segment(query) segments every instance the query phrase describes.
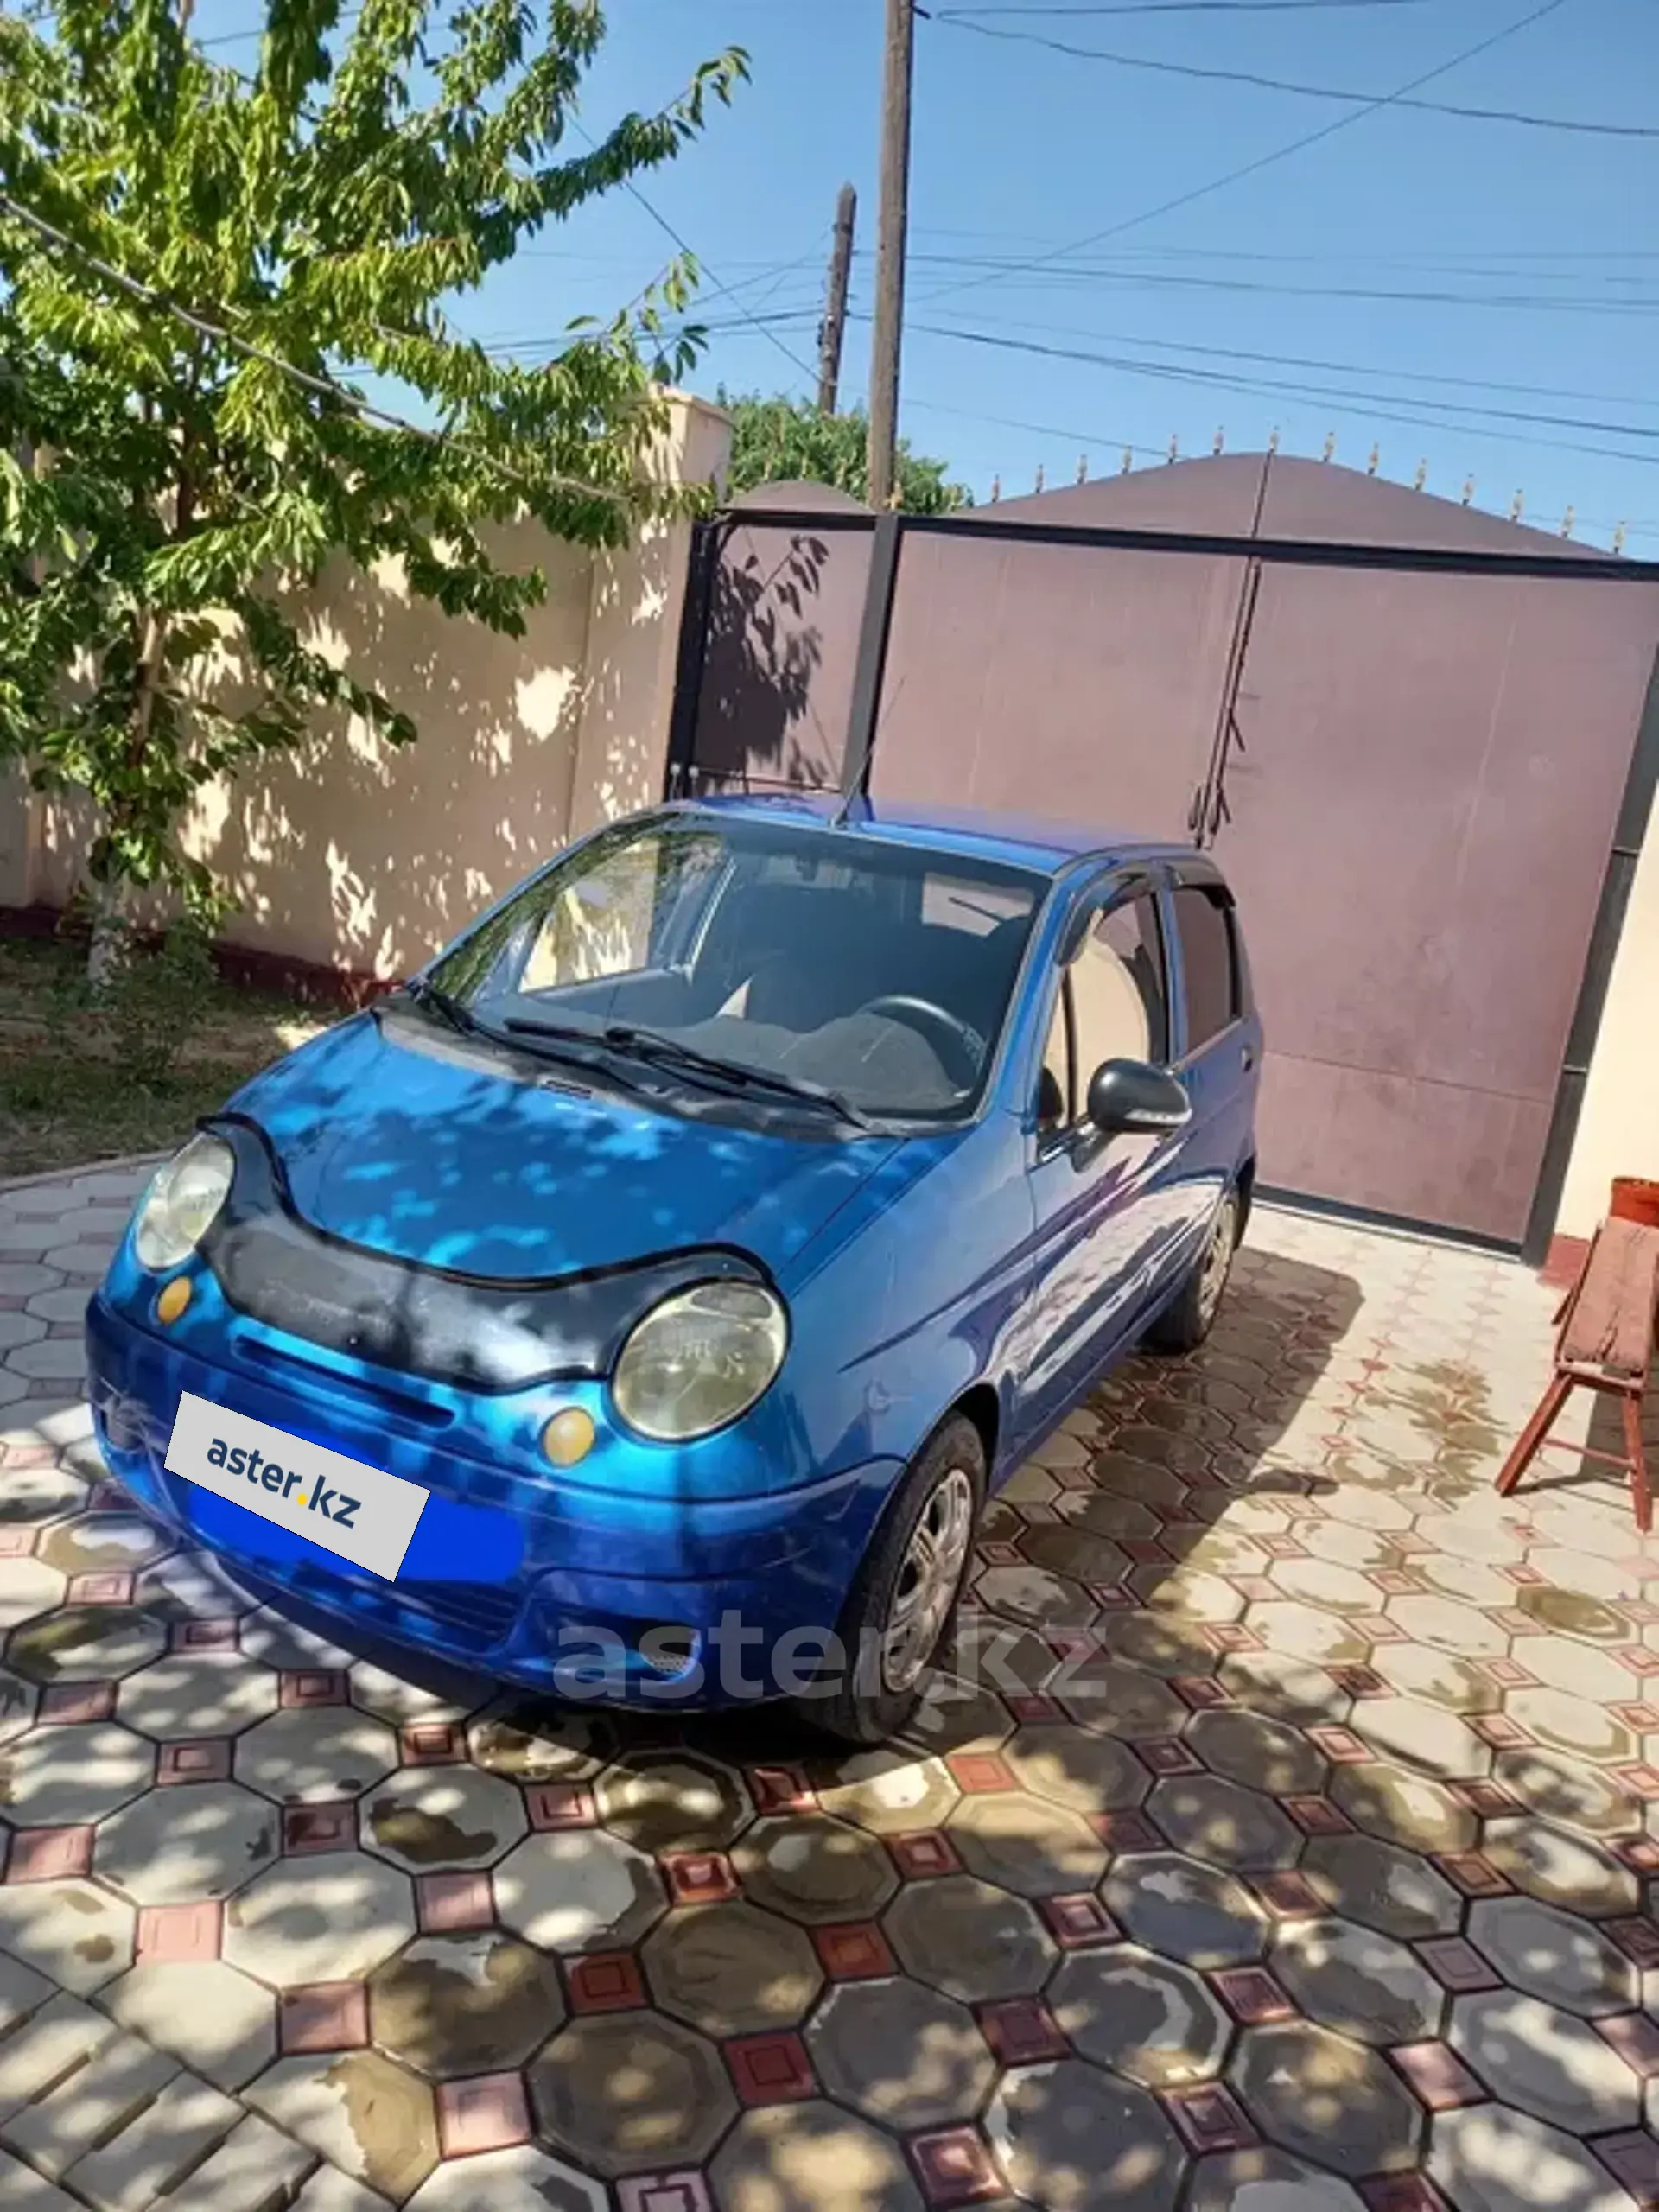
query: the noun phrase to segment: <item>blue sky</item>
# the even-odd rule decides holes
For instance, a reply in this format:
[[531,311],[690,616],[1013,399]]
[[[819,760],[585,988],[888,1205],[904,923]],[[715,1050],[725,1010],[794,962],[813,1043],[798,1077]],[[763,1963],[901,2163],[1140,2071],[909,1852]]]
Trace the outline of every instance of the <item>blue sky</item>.
[[[1605,544],[1624,520],[1630,551],[1659,558],[1659,137],[1619,137],[1337,101],[1057,54],[1030,35],[1127,56],[1384,95],[1523,20],[1539,0],[1341,0],[1341,4],[1087,9],[1077,0],[1017,0],[968,12],[941,3],[918,28],[911,278],[901,425],[918,448],[946,457],[978,497],[1029,489],[1039,463],[1052,483],[1117,469],[1126,443],[1149,466],[1178,438],[1182,454],[1260,448],[1276,427],[1285,450],[1318,454],[1334,433],[1337,459],[1409,482],[1426,461],[1428,488],[1506,514],[1518,489],[1529,521],[1555,529],[1571,503],[1578,537]],[[676,163],[644,181],[645,196],[704,263],[703,315],[715,334],[695,385],[806,392],[836,189],[848,179],[860,190],[860,247],[874,246],[882,0],[612,0],[608,44],[583,96],[586,127],[668,99],[701,59],[731,42],[749,49],[753,80]],[[1659,5],[1653,0],[1566,0],[1421,89],[1419,98],[1659,131]],[[457,310],[469,333],[536,353],[576,314],[609,312],[636,291],[674,249],[646,207],[620,193],[583,210]],[[842,398],[863,395],[874,254],[859,253]],[[1147,221],[1137,219],[1348,115],[1329,137]],[[246,0],[199,0],[198,35],[233,31],[253,18]],[[1063,251],[1108,228],[1118,232],[1084,251]]]

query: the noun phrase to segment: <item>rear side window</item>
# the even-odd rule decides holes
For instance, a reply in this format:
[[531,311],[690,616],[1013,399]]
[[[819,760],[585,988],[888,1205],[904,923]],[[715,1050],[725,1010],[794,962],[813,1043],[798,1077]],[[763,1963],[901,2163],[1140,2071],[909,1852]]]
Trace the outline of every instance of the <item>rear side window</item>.
[[1173,903],[1185,972],[1189,1053],[1201,1048],[1243,1014],[1241,974],[1231,906],[1223,894],[1205,887],[1188,886],[1175,891]]

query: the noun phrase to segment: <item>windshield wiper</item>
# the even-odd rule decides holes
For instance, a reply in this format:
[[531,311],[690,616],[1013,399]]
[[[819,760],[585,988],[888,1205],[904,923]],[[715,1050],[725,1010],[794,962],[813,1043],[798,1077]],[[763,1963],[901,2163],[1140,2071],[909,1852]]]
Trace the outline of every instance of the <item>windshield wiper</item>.
[[849,1125],[868,1130],[872,1125],[868,1116],[835,1090],[804,1078],[764,1070],[704,1052],[662,1033],[623,1024],[611,1024],[594,1033],[526,1018],[511,1017],[505,1026],[514,1033],[581,1039],[589,1044],[627,1053],[649,1064],[677,1069],[718,1085],[767,1090],[832,1112]]
[[417,976],[403,984],[404,995],[418,1006],[430,1008],[451,1027],[461,1033],[490,1033],[465,1005],[451,993],[424,977]]

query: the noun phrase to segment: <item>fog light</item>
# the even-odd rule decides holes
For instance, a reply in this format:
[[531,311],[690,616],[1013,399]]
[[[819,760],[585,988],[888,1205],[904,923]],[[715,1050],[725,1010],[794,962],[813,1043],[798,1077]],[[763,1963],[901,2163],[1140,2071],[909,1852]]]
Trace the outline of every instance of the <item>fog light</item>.
[[595,1440],[595,1425],[589,1413],[578,1407],[568,1407],[550,1419],[541,1434],[541,1446],[545,1457],[553,1465],[563,1468],[575,1465],[587,1456]]
[[177,1320],[188,1308],[193,1294],[192,1284],[187,1277],[178,1276],[168,1282],[162,1288],[156,1300],[156,1309],[157,1318],[163,1325],[169,1325]]

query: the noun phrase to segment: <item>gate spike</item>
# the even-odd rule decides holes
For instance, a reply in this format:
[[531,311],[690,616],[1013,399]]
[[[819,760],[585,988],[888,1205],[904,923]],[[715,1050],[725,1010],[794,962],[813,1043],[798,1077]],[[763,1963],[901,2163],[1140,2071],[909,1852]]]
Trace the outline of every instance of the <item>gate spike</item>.
[[1085,484],[1089,480],[1090,461],[1088,454],[1083,454],[1079,458],[1077,467],[1077,481],[1079,486]]
[[1175,463],[1179,459],[1179,434],[1172,434],[1169,447],[1167,459],[1169,463]]
[[1626,524],[1622,520],[1617,526],[1613,534],[1612,543],[1612,550],[1615,555],[1623,555],[1624,549],[1626,536]]
[[1570,502],[1565,511],[1561,523],[1560,534],[1564,540],[1572,537],[1574,522],[1574,508]]
[[1465,509],[1472,505],[1475,490],[1475,480],[1471,474],[1465,479],[1461,497],[1461,503]]
[[1039,494],[1042,493],[1045,488],[1045,470],[1044,466],[1040,461],[1037,466],[1034,482],[1034,492]]
[[1337,445],[1337,439],[1334,433],[1326,433],[1321,460],[1325,462],[1329,462],[1334,455]]
[[1120,474],[1126,474],[1131,472],[1133,466],[1133,452],[1131,447],[1126,445],[1122,449]]
[[1380,444],[1375,441],[1369,457],[1367,470],[1368,474],[1374,477],[1377,474],[1380,464]]
[[1414,477],[1413,488],[1420,492],[1425,487],[1427,472],[1427,463],[1426,459],[1421,459],[1417,466]]
[[1524,508],[1523,491],[1517,488],[1511,504],[1510,519],[1516,523],[1521,522]]
[[989,496],[991,505],[999,503],[1001,496],[1001,482],[1000,473],[993,476]]
[[1270,432],[1268,443],[1268,454],[1276,454],[1280,448],[1280,429],[1275,426]]
[[1212,456],[1220,457],[1224,450],[1224,426],[1217,428],[1212,444]]

